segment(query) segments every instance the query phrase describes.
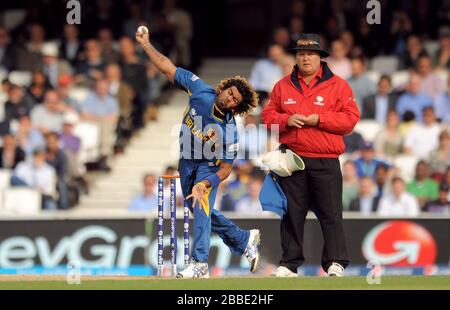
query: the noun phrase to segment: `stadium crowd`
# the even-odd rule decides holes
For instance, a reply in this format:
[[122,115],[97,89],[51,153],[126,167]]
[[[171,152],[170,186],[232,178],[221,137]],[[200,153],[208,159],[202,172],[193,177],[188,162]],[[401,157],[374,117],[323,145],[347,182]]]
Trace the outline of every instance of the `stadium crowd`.
[[[249,154],[259,153],[272,145],[270,133],[259,126],[261,109],[266,105],[273,86],[281,77],[291,73],[296,58],[288,49],[296,43],[299,34],[306,32],[320,33],[331,54],[326,60],[334,73],[350,82],[361,113],[361,121],[353,133],[345,137],[346,151],[341,158],[344,183],[343,210],[369,214],[414,216],[422,212],[450,214],[450,127],[450,1],[381,1],[381,25],[369,25],[364,17],[359,19],[354,1],[312,1],[292,0],[292,7],[274,30],[263,57],[254,64],[249,80],[260,96],[260,107],[241,121],[247,126],[241,133],[241,150],[246,159],[237,160],[232,178],[223,184],[217,199],[221,210],[253,215],[261,213],[258,198],[264,176],[256,161],[247,159]],[[139,1],[127,1],[128,14],[112,14],[112,1],[99,0],[88,18],[89,29],[67,24],[60,29],[50,26],[53,17],[44,23],[39,7],[27,9],[20,23],[11,26],[0,26],[0,74],[2,81],[0,92],[0,133],[2,137],[0,168],[11,173],[11,184],[30,186],[43,194],[43,207],[65,209],[76,204],[78,196],[87,192],[86,171],[93,169],[109,171],[108,158],[123,151],[130,137],[148,121],[156,119],[161,90],[166,82],[136,46],[133,37],[138,25],[152,25],[152,36],[162,54],[169,55],[178,64],[189,69],[192,61],[189,44],[193,34],[192,21],[189,13],[178,8],[174,0],[166,0],[155,14],[148,16]],[[156,183],[155,174],[144,177],[144,193],[131,201],[129,210],[147,210],[144,206],[155,207]]]
[[[172,57],[177,64],[189,67],[191,59],[189,44],[192,32],[190,15],[177,7],[175,1],[166,0],[148,17],[141,1],[127,1],[119,16],[113,2],[108,0],[99,0],[89,4],[83,3],[84,22],[80,25],[65,24],[65,14],[50,14],[58,11],[58,3],[52,2],[47,8],[44,3],[34,3],[23,9],[3,11],[1,15],[0,32],[0,132],[2,144],[0,151],[0,175],[9,180],[2,185],[2,190],[11,186],[24,186],[38,191],[42,197],[42,208],[66,210],[78,203],[80,195],[88,193],[89,185],[87,173],[91,171],[110,171],[108,159],[123,152],[130,138],[149,121],[156,120],[158,102],[164,82],[156,69],[136,46],[134,36],[138,25],[152,24],[152,35],[159,49]],[[60,11],[65,11],[65,4]]]

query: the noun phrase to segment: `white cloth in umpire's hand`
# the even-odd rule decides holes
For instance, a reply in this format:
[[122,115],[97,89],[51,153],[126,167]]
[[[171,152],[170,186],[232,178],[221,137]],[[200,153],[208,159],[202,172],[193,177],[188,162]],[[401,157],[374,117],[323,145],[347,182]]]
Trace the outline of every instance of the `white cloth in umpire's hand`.
[[303,170],[305,169],[305,165],[301,157],[289,149],[281,148],[280,150],[276,150],[268,153],[263,156],[262,161],[265,167],[277,175],[281,177],[286,177],[291,176],[294,171]]

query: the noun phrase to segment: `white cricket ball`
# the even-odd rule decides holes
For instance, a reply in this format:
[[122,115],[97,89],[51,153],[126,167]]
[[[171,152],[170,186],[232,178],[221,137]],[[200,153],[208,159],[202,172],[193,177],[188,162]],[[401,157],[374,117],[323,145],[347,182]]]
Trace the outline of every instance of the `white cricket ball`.
[[138,33],[141,33],[139,34],[144,35],[148,33],[149,31],[147,27],[145,26],[141,26],[137,29]]

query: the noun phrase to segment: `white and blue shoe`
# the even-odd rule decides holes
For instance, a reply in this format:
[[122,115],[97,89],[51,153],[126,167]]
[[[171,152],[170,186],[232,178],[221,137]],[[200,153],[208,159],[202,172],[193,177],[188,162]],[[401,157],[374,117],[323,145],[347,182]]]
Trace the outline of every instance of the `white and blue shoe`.
[[176,277],[178,278],[191,279],[204,279],[209,278],[209,270],[208,263],[199,262],[195,261],[192,257],[190,264],[182,271],[178,273]]
[[344,267],[339,264],[335,262],[334,261],[328,269],[327,272],[328,276],[333,277],[343,277],[344,275]]
[[250,235],[248,243],[244,252],[244,254],[249,262],[250,264],[250,270],[253,274],[254,273],[258,270],[260,260],[259,247],[261,239],[261,235],[259,230],[258,229],[254,229],[250,231]]

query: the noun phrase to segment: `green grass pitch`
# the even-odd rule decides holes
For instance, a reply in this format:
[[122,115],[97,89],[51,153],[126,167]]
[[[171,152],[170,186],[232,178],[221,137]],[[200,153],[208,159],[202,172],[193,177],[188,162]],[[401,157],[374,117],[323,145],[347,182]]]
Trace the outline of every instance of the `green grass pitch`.
[[256,277],[240,278],[216,278],[196,280],[186,280],[150,277],[147,279],[134,279],[117,277],[113,279],[100,279],[90,278],[85,280],[81,279],[81,284],[77,285],[70,285],[61,279],[51,281],[47,280],[37,281],[33,278],[33,280],[17,280],[11,279],[4,281],[0,281],[0,290],[14,289],[33,290],[79,290],[113,290],[117,289],[134,290],[331,290],[335,289],[346,290],[377,290],[381,289],[392,290],[412,290],[417,289],[446,290],[450,290],[450,276],[386,276],[381,278],[381,284],[377,285],[369,285],[364,277],[350,277],[338,278],[316,277],[282,278],[260,278]]

